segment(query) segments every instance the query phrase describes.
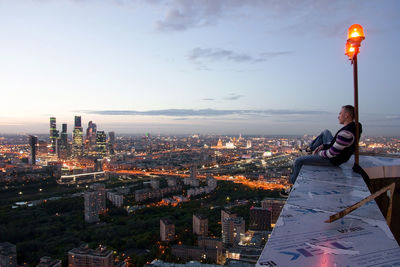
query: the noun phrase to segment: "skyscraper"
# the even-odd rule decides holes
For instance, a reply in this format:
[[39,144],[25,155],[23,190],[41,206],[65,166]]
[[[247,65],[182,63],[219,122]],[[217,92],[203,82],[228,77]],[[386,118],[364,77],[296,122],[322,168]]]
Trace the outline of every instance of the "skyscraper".
[[38,140],[36,136],[29,135],[29,144],[31,148],[30,164],[35,165],[36,163],[36,158],[37,142]]
[[58,132],[56,128],[56,118],[54,117],[50,117],[50,144],[51,146],[49,152],[53,154],[57,153],[57,144]]
[[86,133],[86,142],[88,151],[96,151],[96,143],[97,125],[91,121],[89,121],[88,126]]
[[110,132],[108,133],[109,137],[109,151],[111,155],[114,155],[115,153],[115,132]]
[[229,245],[233,245],[239,243],[241,235],[244,235],[245,231],[245,222],[243,218],[242,217],[238,217],[236,218],[229,218],[225,219],[222,223],[222,239],[223,243]]
[[74,157],[77,157],[82,156],[83,152],[83,130],[81,124],[81,116],[75,116],[75,123],[73,133],[73,138],[72,153]]
[[63,123],[65,124],[62,124],[62,130],[61,135],[59,141],[59,158],[66,159],[69,155],[68,135],[67,132],[67,124]]
[[75,116],[75,123],[74,124],[75,128],[78,127],[78,128],[82,128],[81,120],[81,116]]
[[96,138],[96,146],[98,155],[103,156],[105,156],[107,153],[107,142],[106,144],[107,139],[106,135],[104,131],[97,131]]

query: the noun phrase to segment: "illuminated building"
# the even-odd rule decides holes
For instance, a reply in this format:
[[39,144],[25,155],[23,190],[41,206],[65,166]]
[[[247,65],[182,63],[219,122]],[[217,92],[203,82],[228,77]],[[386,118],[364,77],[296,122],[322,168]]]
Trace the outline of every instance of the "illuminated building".
[[248,140],[247,143],[246,148],[248,148],[248,149],[252,147],[252,145],[251,140]]
[[234,143],[232,142],[227,142],[225,146],[225,148],[230,149],[235,149],[236,147]]
[[86,133],[86,142],[88,151],[96,151],[96,147],[97,129],[97,125],[91,121],[89,121],[88,126]]
[[69,155],[68,137],[67,128],[67,124],[63,123],[65,124],[62,124],[62,130],[59,142],[59,158],[66,159]]
[[16,246],[8,242],[3,242],[5,243],[0,243],[0,266],[3,267],[17,267],[17,259]]
[[85,221],[89,223],[91,223],[99,221],[99,216],[97,216],[101,213],[103,213],[106,211],[105,188],[104,184],[94,184],[90,186],[91,190],[84,193],[84,213]]
[[175,226],[169,219],[163,218],[164,219],[160,219],[160,235],[161,241],[170,242],[168,241],[173,241],[175,237]]
[[234,213],[233,213],[229,210],[221,210],[221,225],[226,219],[231,218],[235,218],[238,216]]
[[33,165],[37,164],[36,163],[36,156],[37,144],[38,138],[35,136],[31,136],[33,135],[29,136],[29,143],[31,150],[30,163]]
[[56,128],[56,118],[54,117],[50,117],[50,144],[51,146],[49,151],[50,153],[55,154],[57,151],[57,144],[58,132]]
[[45,256],[41,258],[39,264],[38,263],[37,267],[61,267],[61,262],[60,260],[56,260],[46,256]]
[[190,179],[194,180],[197,179],[197,167],[198,166],[194,165],[190,168]]
[[114,263],[112,252],[111,250],[107,250],[106,247],[100,247],[94,250],[88,248],[88,245],[83,245],[73,249],[68,252],[68,267],[113,267],[113,261]]
[[208,187],[210,187],[213,191],[217,186],[217,180],[215,179],[210,175],[208,175],[206,179],[207,179],[207,183]]
[[111,201],[114,206],[118,207],[122,207],[124,199],[123,195],[118,194],[111,192],[107,192],[107,199]]
[[96,142],[97,154],[103,156],[104,156],[107,154],[107,150],[106,135],[104,131],[97,131],[96,136]]
[[208,234],[208,219],[204,215],[194,214],[193,215],[193,233],[200,236],[207,236]]
[[197,245],[200,247],[208,248],[221,249],[223,248],[222,244],[222,240],[219,238],[207,237],[203,237],[199,236],[197,240]]
[[223,148],[222,140],[220,139],[219,139],[217,144],[217,148]]
[[218,249],[210,249],[202,247],[191,246],[181,245],[173,245],[171,248],[171,254],[180,259],[189,260],[206,260],[207,258],[211,259],[215,261],[217,260],[218,253]]
[[75,116],[75,123],[73,133],[72,156],[73,155],[74,157],[78,157],[82,156],[83,152],[83,130],[81,124],[81,116]]
[[241,238],[241,235],[244,235],[245,231],[245,222],[243,218],[242,217],[238,217],[236,218],[229,218],[225,219],[222,223],[222,242],[227,245],[233,245],[239,243]]
[[114,155],[115,153],[115,145],[116,147],[115,138],[115,132],[110,132],[108,133],[109,139],[109,151],[111,155]]
[[271,213],[271,223],[274,224],[275,224],[278,219],[283,207],[285,203],[285,200],[278,199],[266,198],[261,203],[262,208],[268,209]]
[[94,162],[94,171],[97,172],[103,171],[103,159],[95,159]]
[[250,230],[261,231],[270,231],[271,229],[271,212],[267,209],[259,207],[251,207],[250,210],[250,217],[249,228]]
[[183,180],[185,185],[189,185],[194,187],[198,187],[199,185],[199,180],[197,178],[197,167],[196,165],[192,165],[190,169],[190,177]]

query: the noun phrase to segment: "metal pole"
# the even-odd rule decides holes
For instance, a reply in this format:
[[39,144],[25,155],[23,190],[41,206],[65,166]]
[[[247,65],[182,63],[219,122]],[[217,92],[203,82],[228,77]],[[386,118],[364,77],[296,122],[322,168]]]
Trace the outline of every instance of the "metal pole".
[[357,47],[353,58],[353,62],[354,82],[354,110],[356,130],[355,143],[354,160],[355,164],[359,165],[359,127],[358,98],[358,80],[357,61],[358,47]]

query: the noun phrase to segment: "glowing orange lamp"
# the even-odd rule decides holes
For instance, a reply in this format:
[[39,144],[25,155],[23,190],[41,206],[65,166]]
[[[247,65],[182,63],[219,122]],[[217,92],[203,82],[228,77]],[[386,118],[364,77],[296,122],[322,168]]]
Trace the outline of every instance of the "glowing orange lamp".
[[352,60],[353,59],[356,52],[357,48],[350,43],[348,42],[346,43],[345,52],[345,56],[346,54],[349,58],[349,60]]
[[359,46],[361,43],[361,41],[365,39],[365,35],[362,26],[358,24],[353,24],[348,30],[348,42],[349,40],[352,42],[359,42]]
[[346,54],[349,58],[349,59],[353,61],[355,55],[356,56],[357,55],[359,51],[359,47],[361,46],[361,42],[365,39],[365,36],[364,31],[362,26],[358,24],[352,24],[348,30],[348,31],[345,56]]

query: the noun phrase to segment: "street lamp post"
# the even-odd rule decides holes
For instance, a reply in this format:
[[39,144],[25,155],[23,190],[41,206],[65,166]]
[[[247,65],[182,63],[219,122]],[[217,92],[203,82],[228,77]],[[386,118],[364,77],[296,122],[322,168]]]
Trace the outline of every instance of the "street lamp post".
[[359,123],[358,100],[358,83],[357,56],[359,52],[359,48],[361,45],[361,43],[365,38],[364,32],[362,26],[358,24],[353,24],[348,30],[348,37],[346,45],[346,54],[349,58],[353,66],[354,88],[354,110],[356,130],[355,143],[355,149],[354,153],[355,159],[355,165],[359,165],[359,138],[360,134]]

